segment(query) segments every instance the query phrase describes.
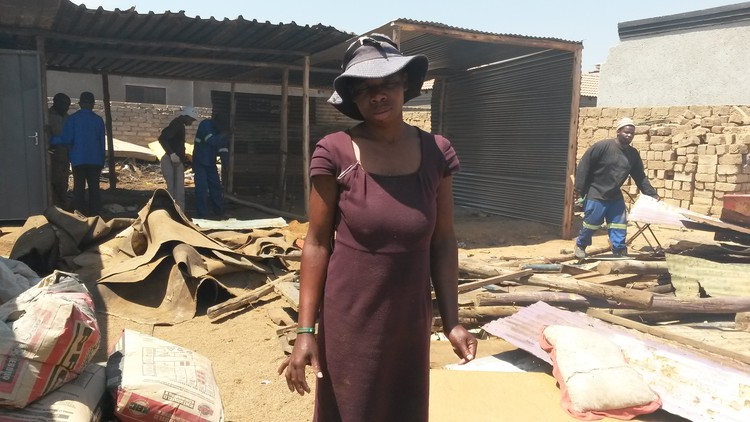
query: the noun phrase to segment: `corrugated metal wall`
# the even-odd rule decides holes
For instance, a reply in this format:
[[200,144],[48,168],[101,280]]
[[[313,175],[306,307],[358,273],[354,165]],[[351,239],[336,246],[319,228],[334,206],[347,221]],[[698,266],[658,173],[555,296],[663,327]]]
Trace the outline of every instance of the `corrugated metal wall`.
[[[563,216],[570,120],[574,55],[570,52],[547,51],[541,53],[473,70],[446,80],[445,91],[444,118],[441,131],[452,143],[458,154],[462,170],[454,179],[455,204],[472,207],[496,214],[560,226]],[[432,128],[436,131],[440,130],[441,83],[436,83],[433,98]]]
[[[273,95],[236,93],[235,150],[235,166],[234,179],[235,191],[240,195],[260,195],[273,192],[278,185],[280,154],[280,119],[281,97]],[[289,200],[300,202],[304,196],[302,170],[302,97],[291,96],[289,100],[287,178],[287,195]],[[320,138],[329,133],[347,128],[353,122],[326,103],[324,98],[310,98],[311,152]],[[229,115],[230,93],[222,91],[212,91],[211,97],[214,111]]]

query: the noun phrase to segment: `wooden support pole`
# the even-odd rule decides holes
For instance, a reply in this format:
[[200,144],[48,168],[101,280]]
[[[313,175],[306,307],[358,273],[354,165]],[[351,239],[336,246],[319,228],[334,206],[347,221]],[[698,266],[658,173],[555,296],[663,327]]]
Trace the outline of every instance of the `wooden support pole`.
[[236,116],[236,86],[233,81],[230,86],[230,97],[229,124],[230,128],[229,151],[229,160],[227,174],[226,189],[227,193],[234,194],[234,180],[235,158],[235,153],[236,151],[235,146],[236,138],[235,134]]
[[750,312],[750,297],[735,297],[731,296],[721,297],[702,298],[692,297],[680,297],[668,295],[654,295],[654,301],[651,309],[661,311],[679,313],[721,314]]
[[581,308],[585,308],[593,306],[605,307],[609,307],[608,304],[614,307],[621,307],[614,302],[605,302],[594,305],[591,300],[581,295],[562,292],[540,291],[536,292],[516,292],[478,295],[474,301],[475,307],[500,306],[506,306],[510,305],[521,306],[526,306],[541,301],[553,306],[557,306]]
[[[552,257],[546,257],[545,260],[550,263],[558,263],[562,262],[569,261],[576,259],[574,253],[569,253],[571,254],[560,255]],[[587,256],[592,256],[610,251],[611,249],[610,245],[605,247],[603,247],[592,249],[586,249]]]
[[473,318],[477,319],[488,318],[500,318],[510,316],[517,312],[522,308],[517,306],[483,306],[481,307],[477,307],[459,308],[458,312],[459,318]]
[[506,268],[502,268],[488,263],[482,260],[474,258],[464,254],[459,255],[459,271],[463,273],[484,278],[488,278],[506,274],[510,271]]
[[280,209],[285,208],[286,198],[286,186],[287,170],[288,148],[288,110],[289,94],[289,69],[285,68],[282,73],[281,97],[280,116],[280,132],[279,155],[279,171],[277,185],[275,206]]
[[562,224],[562,231],[561,235],[564,240],[572,238],[573,197],[574,189],[574,185],[573,181],[576,165],[578,130],[578,119],[580,103],[581,68],[582,62],[582,46],[575,46],[577,47],[573,52],[573,58],[571,62],[571,72],[572,78],[570,111],[568,140],[568,144],[565,185],[561,226]]
[[39,62],[40,102],[41,106],[40,115],[42,122],[42,127],[38,133],[41,138],[42,147],[39,152],[44,173],[43,178],[45,185],[43,201],[43,205],[45,209],[54,202],[51,182],[52,178],[51,169],[51,163],[48,152],[51,135],[49,126],[48,95],[47,90],[46,39],[42,36],[37,36],[36,41],[37,53]]
[[108,74],[106,72],[102,74],[103,100],[105,116],[105,125],[107,140],[108,156],[109,178],[109,190],[114,191],[116,188],[117,176],[115,166],[115,157],[113,132],[110,93]]
[[650,308],[654,300],[654,294],[649,291],[628,289],[617,286],[600,285],[579,280],[560,277],[554,278],[547,276],[535,275],[523,281],[526,284],[538,286],[548,287],[563,291],[601,299],[610,300],[641,309],[646,309]]
[[667,263],[663,261],[649,261],[627,260],[621,261],[601,261],[596,268],[600,274],[629,274],[652,275],[659,275],[669,273]]
[[304,204],[305,214],[309,216],[309,202],[311,186],[310,181],[310,108],[309,101],[310,95],[309,90],[310,68],[310,55],[304,57],[303,85],[302,108],[303,140],[302,138],[303,168],[304,192]]
[[[539,291],[541,292],[517,292],[492,294],[488,293],[479,295],[473,300],[476,307],[491,306],[503,306],[510,305],[523,306],[532,304],[538,301],[542,301],[551,305],[577,308],[588,307],[619,309],[628,309],[634,307],[621,301],[598,298],[590,298],[583,294],[560,292]],[[658,295],[653,295],[653,303],[648,309],[649,311],[674,314],[729,314],[745,312],[750,312],[750,297],[682,298],[669,295]]]

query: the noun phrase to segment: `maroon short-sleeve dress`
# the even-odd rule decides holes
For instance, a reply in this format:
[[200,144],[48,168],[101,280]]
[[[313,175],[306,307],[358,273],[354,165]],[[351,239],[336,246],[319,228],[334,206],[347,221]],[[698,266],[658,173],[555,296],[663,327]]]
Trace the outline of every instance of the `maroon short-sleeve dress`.
[[319,322],[319,347],[324,378],[317,381],[315,415],[316,421],[427,421],[429,385],[429,340],[432,312],[430,293],[430,242],[435,225],[437,189],[442,179],[459,170],[458,159],[448,140],[419,130],[421,142],[421,163],[417,172],[408,175],[386,176],[367,173],[357,162],[349,133],[341,132],[326,136],[317,145],[311,161],[311,176],[330,175],[337,177],[339,188],[335,243],[328,268]]

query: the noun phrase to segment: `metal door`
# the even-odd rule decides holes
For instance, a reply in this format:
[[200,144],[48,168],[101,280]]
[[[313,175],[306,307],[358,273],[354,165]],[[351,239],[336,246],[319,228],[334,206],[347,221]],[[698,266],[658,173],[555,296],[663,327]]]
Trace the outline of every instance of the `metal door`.
[[36,52],[0,50],[0,220],[24,220],[29,216],[42,213],[47,205],[46,146],[43,127],[43,112],[39,59]]

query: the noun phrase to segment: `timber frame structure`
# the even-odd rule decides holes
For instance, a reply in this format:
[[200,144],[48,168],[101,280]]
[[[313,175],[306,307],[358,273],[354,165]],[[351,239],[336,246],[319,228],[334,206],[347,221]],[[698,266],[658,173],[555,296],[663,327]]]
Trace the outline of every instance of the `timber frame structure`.
[[[368,32],[388,33],[406,54],[425,54],[431,62],[427,77],[435,80],[431,109],[433,131],[444,134],[456,146],[463,168],[454,180],[456,203],[493,213],[562,227],[562,237],[570,238],[572,215],[572,180],[575,164],[582,43],[557,39],[486,33],[428,22],[399,19]],[[133,9],[109,11],[78,6],[67,0],[9,0],[0,4],[0,49],[33,50],[39,55],[42,76],[48,70],[101,74],[109,144],[113,143],[108,90],[108,75],[224,82],[232,84],[232,99],[236,83],[280,86],[282,106],[286,104],[289,86],[302,87],[302,122],[291,122],[282,114],[279,144],[279,182],[283,181],[287,149],[286,124],[301,124],[303,128],[302,156],[306,204],[309,193],[310,118],[309,89],[331,89],[334,77],[341,72],[341,53],[357,35],[320,24],[313,26],[250,21],[243,18],[218,20],[186,17],[184,12],[140,14]],[[109,160],[111,187],[115,186],[114,160]],[[240,164],[230,160],[229,187],[234,167]],[[41,104],[46,104],[48,96],[43,85]]]

